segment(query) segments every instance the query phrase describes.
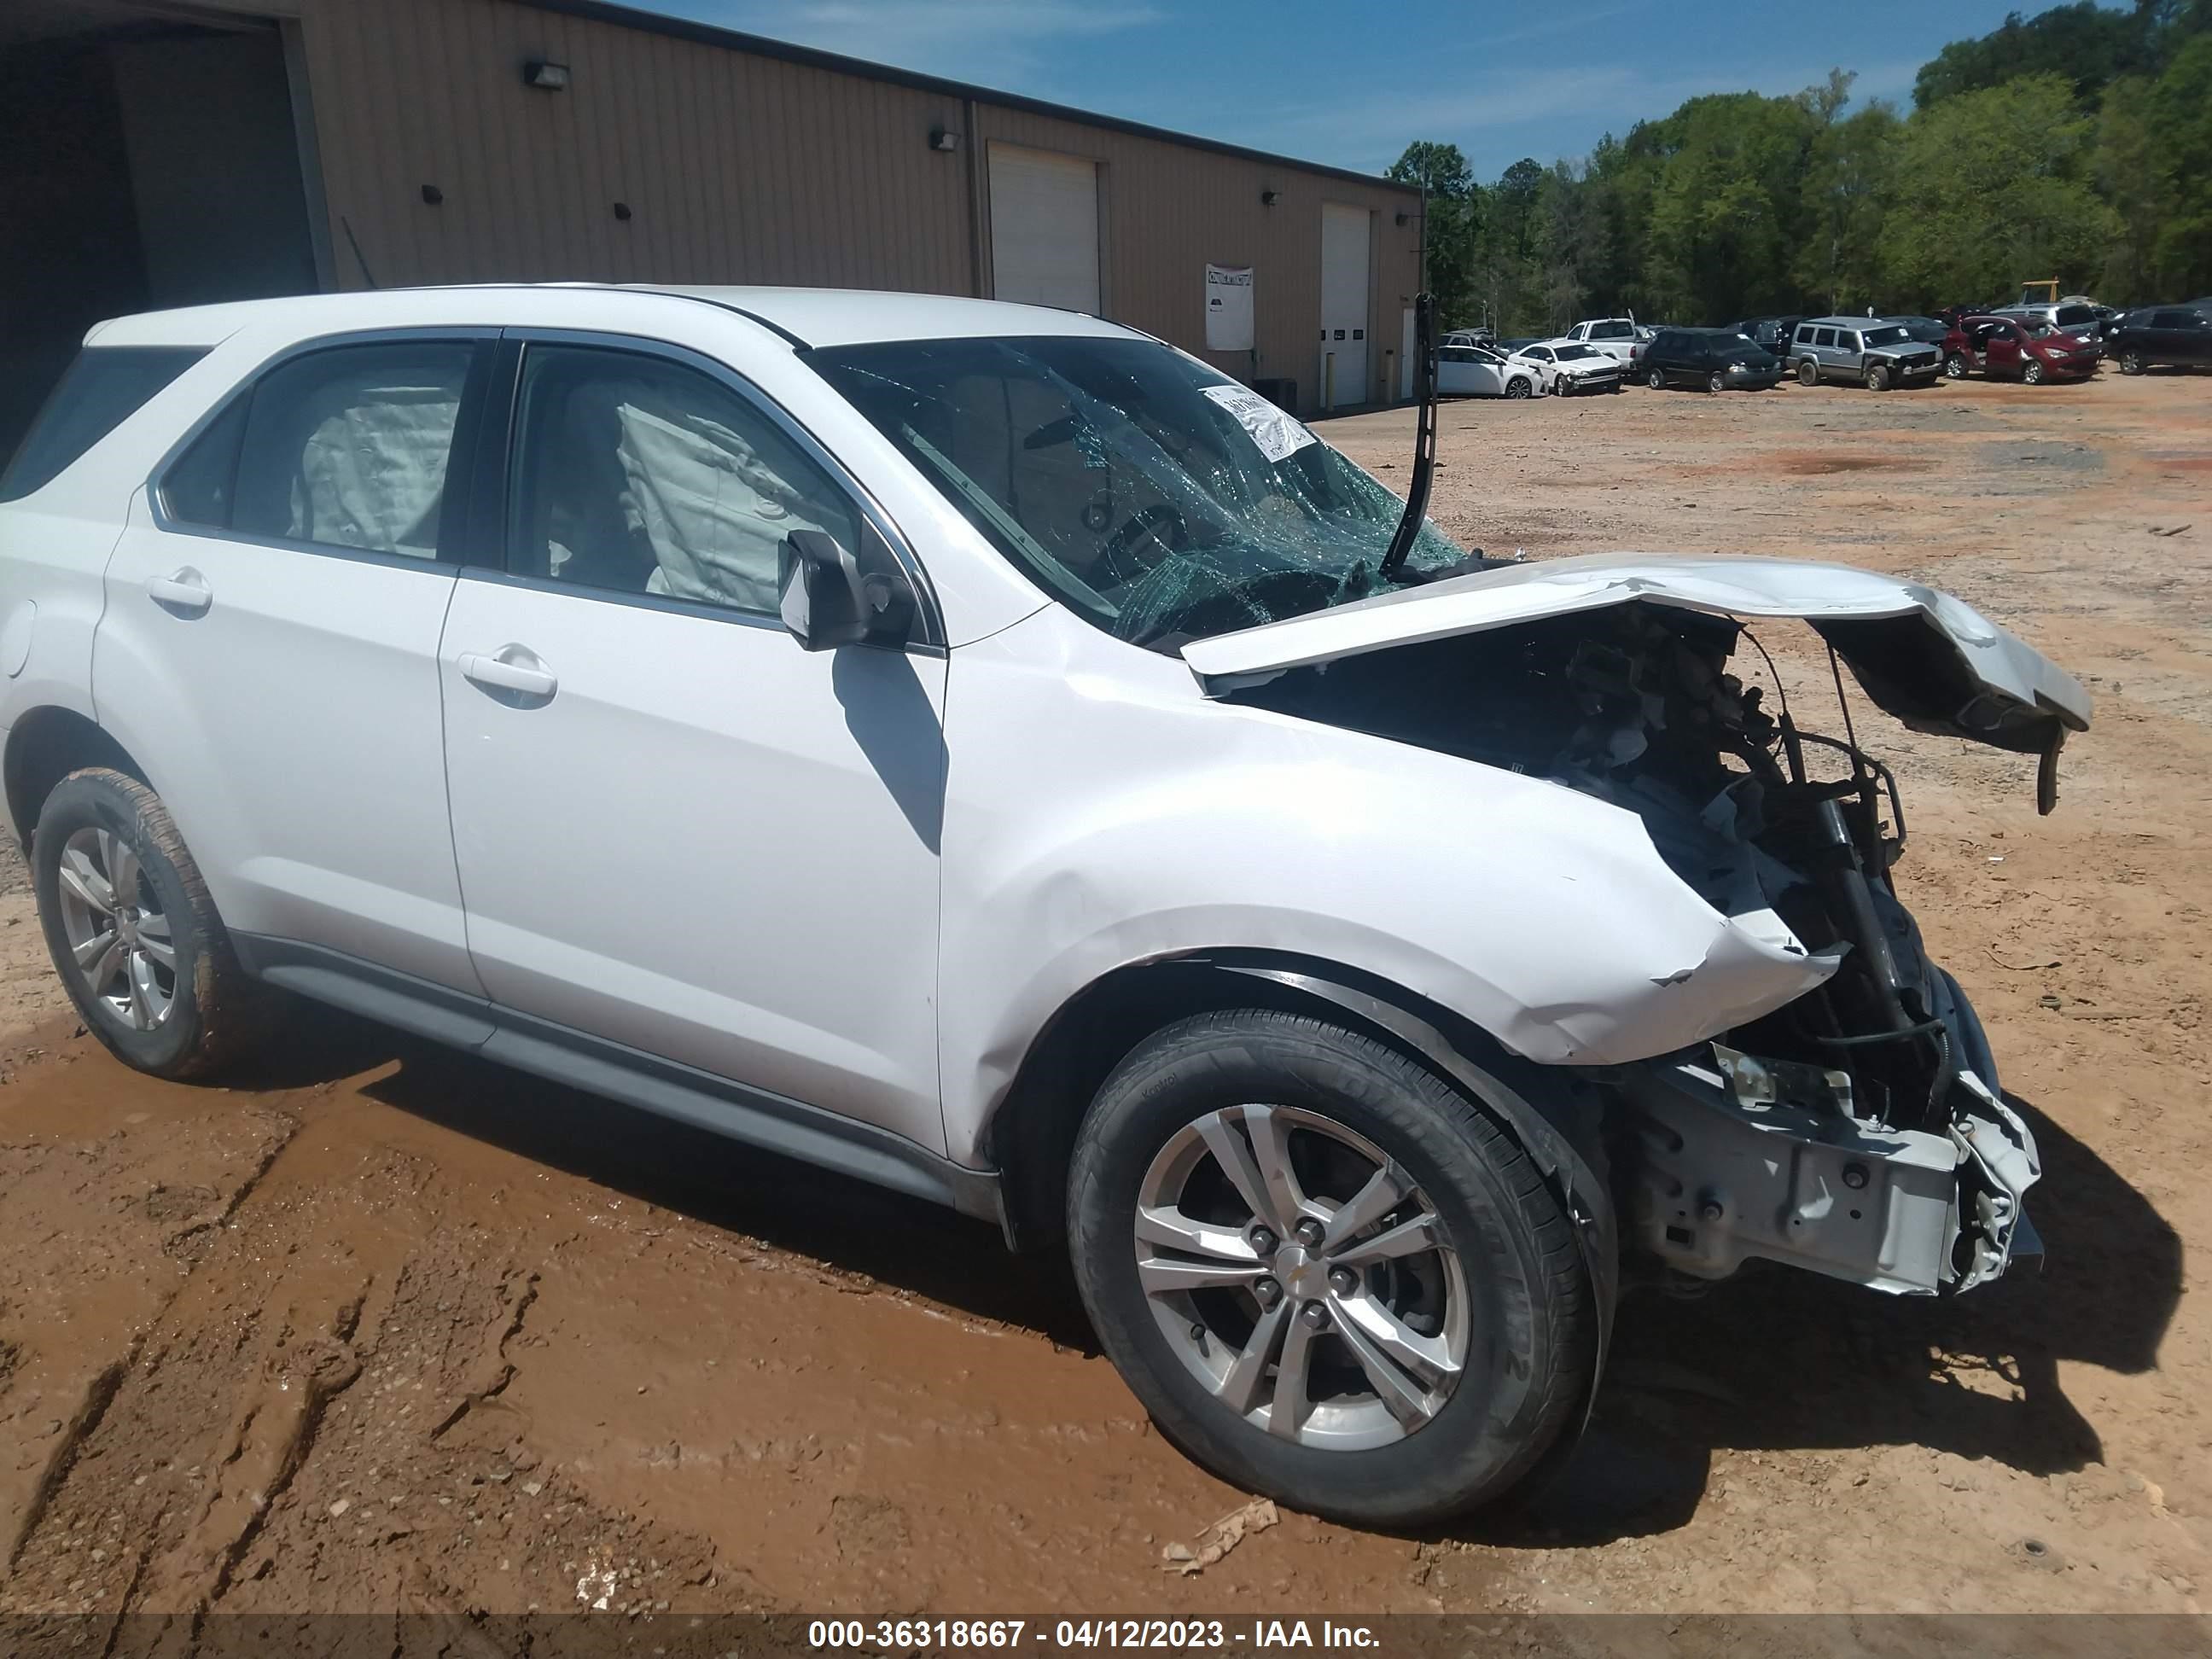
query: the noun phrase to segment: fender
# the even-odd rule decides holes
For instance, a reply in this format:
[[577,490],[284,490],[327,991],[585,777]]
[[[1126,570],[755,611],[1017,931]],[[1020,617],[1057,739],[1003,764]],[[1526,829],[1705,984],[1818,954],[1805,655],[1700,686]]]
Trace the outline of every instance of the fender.
[[1486,1066],[1476,1063],[1446,1032],[1413,1011],[1364,990],[1306,972],[1218,959],[1214,965],[1333,1005],[1364,1024],[1388,1033],[1464,1088],[1504,1127],[1543,1174],[1569,1218],[1579,1255],[1597,1305],[1598,1338],[1574,1430],[1545,1456],[1542,1471],[1557,1470],[1588,1425],[1607,1358],[1619,1285],[1617,1220],[1609,1189],[1591,1158],[1603,1160],[1595,1133],[1599,1104],[1594,1098],[1585,1122],[1559,1122],[1529,1098],[1558,1095],[1558,1089],[1525,1093],[1499,1073],[1525,1070],[1534,1077],[1573,1078],[1574,1072],[1537,1066],[1502,1053]]

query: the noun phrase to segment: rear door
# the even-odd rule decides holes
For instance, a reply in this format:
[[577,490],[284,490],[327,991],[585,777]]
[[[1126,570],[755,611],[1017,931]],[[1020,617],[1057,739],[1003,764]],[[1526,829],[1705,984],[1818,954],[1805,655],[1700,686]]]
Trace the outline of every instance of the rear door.
[[268,364],[199,425],[137,497],[106,572],[106,609],[94,639],[93,682],[101,721],[147,766],[234,932],[335,951],[448,988],[473,993],[447,817],[436,652],[459,556],[459,491],[491,364],[488,338],[434,331],[325,339]]
[[821,447],[730,369],[674,349],[607,337],[511,334],[502,356],[513,383],[505,489],[477,492],[500,505],[501,565],[463,573],[441,650],[453,820],[472,959],[501,1014],[500,1039],[571,1055],[665,1062],[865,1121],[942,1150],[934,1018],[945,654],[939,645],[805,652],[778,619],[778,552],[792,530],[822,529],[861,558],[893,557],[889,523]]

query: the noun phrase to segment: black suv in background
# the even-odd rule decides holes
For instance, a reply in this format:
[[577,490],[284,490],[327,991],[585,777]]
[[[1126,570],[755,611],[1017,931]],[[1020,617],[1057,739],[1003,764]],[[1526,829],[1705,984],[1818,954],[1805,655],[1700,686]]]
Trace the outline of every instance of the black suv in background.
[[1784,372],[1779,359],[1749,338],[1731,330],[1666,328],[1659,330],[1640,356],[1637,365],[1652,390],[1663,390],[1669,385],[1695,385],[1711,393],[1731,389],[1768,389],[1780,382]]
[[2212,314],[2201,308],[2178,306],[2136,308],[2113,319],[2103,343],[2106,356],[2117,360],[2123,374],[2136,374],[2152,366],[2212,366]]
[[1742,336],[1779,357],[1784,356],[1789,341],[1796,324],[1804,319],[1798,314],[1746,319],[1732,325],[1729,331]]

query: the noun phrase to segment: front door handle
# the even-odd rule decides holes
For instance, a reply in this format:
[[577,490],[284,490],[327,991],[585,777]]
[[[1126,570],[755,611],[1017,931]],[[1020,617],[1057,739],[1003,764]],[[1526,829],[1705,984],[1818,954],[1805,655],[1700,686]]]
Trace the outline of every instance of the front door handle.
[[501,692],[540,702],[552,698],[557,690],[558,679],[534,654],[522,646],[510,643],[494,653],[462,653],[458,659],[459,670],[469,681],[495,696]]
[[154,577],[146,581],[146,590],[150,599],[172,614],[188,618],[204,614],[212,604],[212,591],[205,577],[194,568],[183,567],[166,577]]

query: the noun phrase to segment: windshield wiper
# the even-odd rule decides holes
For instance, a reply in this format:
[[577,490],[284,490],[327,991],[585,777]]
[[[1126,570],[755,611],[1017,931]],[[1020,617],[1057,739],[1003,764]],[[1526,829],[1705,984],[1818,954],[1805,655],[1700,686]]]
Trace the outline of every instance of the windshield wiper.
[[1405,511],[1377,568],[1376,575],[1382,582],[1392,581],[1411,550],[1425,522],[1434,461],[1437,401],[1433,296],[1425,291],[1416,295],[1416,392],[1419,402],[1416,447]]

